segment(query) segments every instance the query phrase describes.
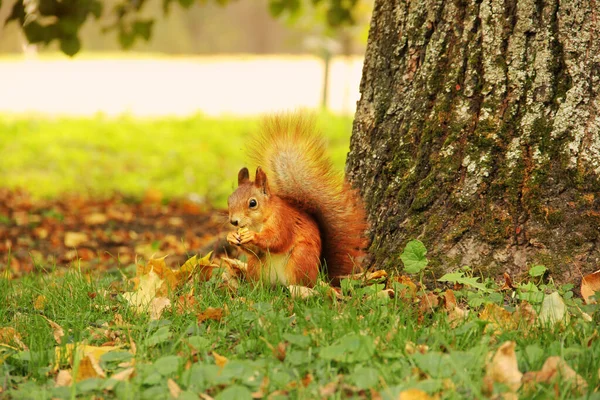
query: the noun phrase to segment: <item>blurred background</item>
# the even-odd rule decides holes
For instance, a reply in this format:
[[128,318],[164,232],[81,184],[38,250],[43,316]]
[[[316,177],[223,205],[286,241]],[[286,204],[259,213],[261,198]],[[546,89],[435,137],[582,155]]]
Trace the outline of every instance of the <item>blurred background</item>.
[[[293,14],[274,10],[278,3],[272,0],[241,0],[220,4],[216,2],[191,2],[188,8],[172,4],[165,14],[165,1],[146,1],[138,16],[153,19],[147,39],[127,42],[128,52],[121,48],[128,39],[117,30],[106,31],[118,0],[104,1],[104,12],[98,19],[88,18],[78,31],[78,53],[72,57],[64,55],[65,50],[56,39],[45,45],[30,44],[16,20],[0,29],[0,187],[23,188],[36,197],[56,197],[68,193],[107,195],[114,192],[140,197],[149,190],[157,191],[167,198],[192,195],[219,208],[235,184],[237,170],[244,162],[244,140],[256,128],[261,115],[272,112],[305,109],[318,114],[318,126],[327,136],[335,163],[342,171],[350,137],[352,118],[359,95],[359,86],[373,0],[360,0],[353,7],[354,24],[333,27],[328,22],[327,9],[304,2],[301,11]],[[0,21],[7,19],[11,1],[3,1]],[[32,0],[23,2],[26,8],[39,4]]]

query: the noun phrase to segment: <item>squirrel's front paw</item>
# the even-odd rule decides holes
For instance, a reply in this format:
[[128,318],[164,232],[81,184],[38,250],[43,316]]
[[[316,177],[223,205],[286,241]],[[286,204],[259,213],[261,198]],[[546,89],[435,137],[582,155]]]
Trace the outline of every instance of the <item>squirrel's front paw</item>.
[[236,246],[240,245],[241,238],[238,232],[230,232],[227,236],[227,241],[231,244]]
[[253,241],[255,237],[255,233],[248,230],[249,229],[243,228],[238,231],[240,240],[239,242],[240,244],[244,244],[249,243]]

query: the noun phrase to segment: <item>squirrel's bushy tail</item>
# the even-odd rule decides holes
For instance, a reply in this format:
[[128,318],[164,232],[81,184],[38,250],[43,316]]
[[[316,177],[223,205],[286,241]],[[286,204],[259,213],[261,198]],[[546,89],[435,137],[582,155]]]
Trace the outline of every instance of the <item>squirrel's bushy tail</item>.
[[250,157],[264,169],[275,194],[312,215],[320,228],[322,243],[322,257],[325,261],[328,278],[333,279],[338,276],[361,271],[361,264],[367,243],[366,232],[367,226],[365,210],[360,196],[345,180],[342,173],[336,173],[327,154],[324,140],[316,131],[314,119],[307,115],[295,114],[283,114],[266,117],[263,121],[260,132],[249,146]]

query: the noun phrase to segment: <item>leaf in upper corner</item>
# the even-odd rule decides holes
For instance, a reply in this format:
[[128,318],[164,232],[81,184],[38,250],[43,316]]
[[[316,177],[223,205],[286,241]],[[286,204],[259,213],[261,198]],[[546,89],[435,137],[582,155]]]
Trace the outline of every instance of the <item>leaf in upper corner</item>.
[[598,299],[592,298],[600,289],[600,270],[599,270],[587,275],[583,277],[580,290],[585,303],[588,304],[595,304]]
[[410,240],[407,244],[403,252],[400,257],[405,266],[403,270],[410,274],[415,274],[421,272],[428,264],[428,260],[425,256],[427,252],[426,248],[422,242],[418,240]]
[[553,356],[547,358],[540,371],[531,371],[526,373],[523,377],[523,382],[526,392],[530,389],[535,389],[531,386],[536,383],[554,383],[558,384],[558,387],[564,387],[571,391],[574,389],[578,394],[582,394],[586,392],[588,385],[584,378],[583,378],[578,374],[559,356]]

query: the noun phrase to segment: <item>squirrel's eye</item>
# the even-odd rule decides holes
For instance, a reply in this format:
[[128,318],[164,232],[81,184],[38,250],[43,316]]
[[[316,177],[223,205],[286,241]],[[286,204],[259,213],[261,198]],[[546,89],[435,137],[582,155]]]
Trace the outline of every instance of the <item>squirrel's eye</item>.
[[256,200],[254,199],[250,199],[249,202],[249,207],[252,208],[256,208],[256,207],[258,204]]

